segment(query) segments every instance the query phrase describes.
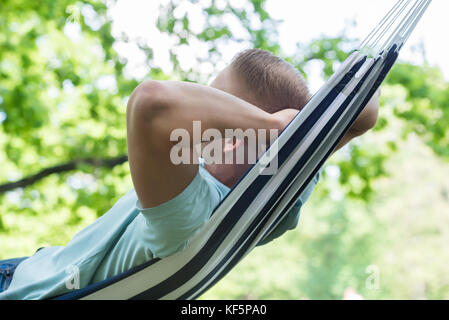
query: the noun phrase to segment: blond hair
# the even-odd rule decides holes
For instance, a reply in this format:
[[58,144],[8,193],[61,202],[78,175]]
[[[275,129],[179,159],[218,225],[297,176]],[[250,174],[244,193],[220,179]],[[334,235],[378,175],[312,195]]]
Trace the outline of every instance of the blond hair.
[[301,73],[291,64],[267,51],[256,49],[250,49],[237,54],[234,58],[230,66],[232,71],[243,81],[259,103],[258,106],[264,109],[268,112],[273,113],[287,108],[300,109],[307,103],[310,98],[310,94],[305,80]]

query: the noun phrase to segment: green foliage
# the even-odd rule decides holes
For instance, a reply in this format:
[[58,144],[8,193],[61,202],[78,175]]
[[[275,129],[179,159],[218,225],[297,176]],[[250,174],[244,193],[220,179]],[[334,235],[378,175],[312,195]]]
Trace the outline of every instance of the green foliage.
[[[415,164],[421,162],[416,158],[408,158],[404,144],[417,136],[435,153],[425,157],[437,162],[434,168],[442,168],[448,164],[435,159],[435,155],[444,161],[449,160],[449,85],[436,67],[398,63],[390,74],[383,88],[381,116],[375,130],[350,145],[333,157],[314,196],[314,204],[306,208],[301,219],[305,228],[300,233],[291,233],[274,243],[258,250],[206,296],[213,298],[340,298],[347,287],[351,286],[368,297],[411,297],[412,286],[404,283],[413,280],[413,274],[404,266],[405,273],[390,261],[387,252],[398,255],[405,261],[422,262],[418,256],[411,257],[397,252],[408,252],[407,241],[415,239],[415,235],[395,236],[394,229],[408,214],[400,208],[400,203],[419,196],[416,192],[400,193],[401,187],[384,183],[395,177],[400,180],[408,176],[406,171],[396,177],[397,168],[403,165],[398,159]],[[135,79],[126,78],[123,72],[127,62],[116,53],[106,3],[95,0],[69,0],[47,1],[1,0],[0,6],[0,183],[8,183],[36,173],[42,169],[80,158],[109,158],[126,154],[126,100],[139,82]],[[175,79],[205,83],[222,68],[223,50],[226,46],[264,49],[284,58],[303,72],[312,63],[318,61],[322,66],[323,79],[329,77],[358,43],[342,34],[334,38],[322,37],[307,43],[297,44],[297,53],[288,57],[279,45],[277,28],[281,22],[273,19],[265,8],[265,0],[246,0],[241,7],[232,6],[230,1],[203,1],[169,0],[161,7],[157,25],[159,30],[175,41],[169,50],[172,70],[167,74],[154,61],[153,50],[156,45],[137,41],[136,45],[141,49],[150,68],[147,79]],[[88,165],[79,165],[76,170],[52,175],[25,188],[0,195],[0,258],[32,254],[40,246],[63,245],[78,231],[106,212],[116,201],[132,187],[127,163],[110,168],[99,168]],[[420,266],[422,283],[429,287],[424,297],[448,298],[448,284],[441,261],[436,259],[432,266]],[[365,288],[366,267],[373,263],[389,266],[385,272],[388,286],[381,291],[371,292]],[[430,232],[419,247],[422,252],[447,235],[449,231],[433,227],[441,217],[434,213],[434,225],[425,229],[415,228],[420,233]],[[198,54],[193,68],[184,68],[180,61],[184,49],[192,44],[206,47],[206,56]],[[189,5],[199,8],[204,18],[199,28],[186,9]],[[447,207],[448,186],[442,185],[440,198],[434,200],[440,211]],[[391,218],[375,208],[380,204],[388,203],[390,207],[381,206],[385,212],[395,207],[396,213]],[[403,182],[411,185],[419,183],[421,179]],[[418,226],[426,218],[419,218],[412,226]],[[429,276],[433,271],[439,278]]]
[[449,159],[449,135],[448,131],[449,123],[449,84],[445,82],[439,69],[428,66],[412,66],[408,64],[398,64],[388,79],[389,84],[402,86],[406,90],[405,95],[405,101],[395,109],[395,115],[400,118],[405,120],[406,126],[404,132],[405,137],[411,133],[415,133],[422,137],[426,143],[436,154],[445,159]]
[[[37,173],[41,169],[83,157],[114,157],[126,153],[125,114],[124,99],[138,83],[123,77],[123,66],[112,46],[115,40],[110,33],[110,22],[105,15],[107,7],[100,1],[47,1],[45,6],[38,2],[15,1],[2,1],[0,5],[0,112],[3,116],[0,128],[0,158],[2,165],[0,181],[5,182]],[[92,181],[86,189],[66,185],[74,173],[67,173],[53,176],[22,191],[18,190],[6,195],[0,195],[0,221],[7,212],[20,216],[37,215],[68,210],[71,216],[69,223],[74,224],[80,220],[79,210],[87,206],[99,216],[108,210],[112,201],[117,200],[126,189],[116,187],[124,185],[130,186],[127,168],[122,170],[114,169],[115,174],[111,177],[111,170],[102,169],[94,170],[90,167],[80,167],[78,172]],[[4,231],[12,232],[10,226],[3,222]]]
[[[201,298],[204,299],[342,299],[345,291],[351,288],[367,299],[447,299],[449,295],[449,281],[446,264],[449,252],[445,249],[449,227],[447,212],[449,183],[445,177],[449,174],[449,168],[446,163],[435,157],[417,137],[410,136],[401,146],[402,151],[394,154],[384,164],[393,171],[391,177],[376,180],[373,184],[376,193],[371,202],[367,203],[350,199],[324,199],[317,196],[327,184],[334,182],[330,176],[326,184],[320,183],[311,199],[303,208],[299,228],[268,244],[253,251],[226,277]],[[388,139],[389,133],[383,132],[376,136],[369,136],[367,140]]]
[[[277,26],[279,22],[271,18],[264,8],[265,0],[257,0],[249,1],[243,8],[232,7],[227,1],[225,6],[218,7],[215,0],[208,4],[196,1],[195,5],[201,8],[204,14],[203,30],[197,31],[190,29],[189,16],[187,12],[179,13],[180,18],[176,18],[175,12],[176,8],[185,8],[191,1],[181,0],[171,0],[166,4],[162,6],[157,25],[160,31],[169,35],[176,39],[176,44],[169,49],[174,72],[172,76],[177,77],[181,80],[188,81],[206,82],[210,75],[201,74],[201,65],[208,62],[215,66],[223,59],[221,48],[232,43],[239,43],[248,46],[268,50],[277,54],[281,52],[277,39]],[[197,64],[193,70],[184,70],[179,63],[179,57],[182,53],[182,48],[194,40],[208,47],[208,55],[206,59],[200,56],[196,56]],[[231,31],[230,23],[235,24]]]

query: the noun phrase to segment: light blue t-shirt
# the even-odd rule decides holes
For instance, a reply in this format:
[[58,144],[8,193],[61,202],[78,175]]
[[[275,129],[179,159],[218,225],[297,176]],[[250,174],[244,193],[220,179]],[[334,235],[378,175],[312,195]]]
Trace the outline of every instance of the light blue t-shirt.
[[[215,208],[230,190],[210,174],[201,163],[197,174],[189,186],[175,198],[154,208],[144,209],[140,206],[136,193],[132,190],[124,196],[105,214],[92,224],[81,231],[65,246],[43,248],[18,265],[9,288],[0,294],[0,299],[42,299],[54,297],[88,285],[106,279],[157,257],[163,258],[184,249],[194,234],[199,232]],[[318,174],[304,191],[288,215],[260,245],[265,244],[297,226],[300,208],[310,195],[319,178]]]

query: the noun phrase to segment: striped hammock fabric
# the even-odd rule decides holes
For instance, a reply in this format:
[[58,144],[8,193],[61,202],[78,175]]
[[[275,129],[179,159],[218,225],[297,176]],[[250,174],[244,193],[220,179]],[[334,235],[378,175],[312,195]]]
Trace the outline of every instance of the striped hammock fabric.
[[[156,259],[106,280],[55,298],[58,299],[195,299],[211,287],[224,276],[279,224],[293,206],[301,193],[335,149],[337,145],[381,84],[397,59],[400,50],[430,4],[432,0],[399,0],[361,45],[359,50],[353,52],[335,73],[312,98],[299,114],[282,133],[275,143],[276,149],[272,146],[246,174],[216,209],[202,231],[192,239],[186,249],[164,259]],[[278,171],[273,175],[260,174],[276,161]]]

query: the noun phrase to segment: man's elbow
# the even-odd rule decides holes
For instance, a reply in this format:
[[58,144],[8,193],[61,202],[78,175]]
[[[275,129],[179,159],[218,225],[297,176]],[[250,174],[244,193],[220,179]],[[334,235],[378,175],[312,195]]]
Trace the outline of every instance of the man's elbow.
[[380,88],[371,99],[362,113],[362,115],[364,118],[365,132],[370,130],[372,129],[376,126],[378,119],[379,115],[379,111],[380,105],[379,106]]
[[167,96],[166,87],[162,82],[150,80],[139,85],[133,92],[128,102],[127,109],[127,115],[128,123],[143,123],[147,124],[152,123],[156,120],[159,119],[166,110],[167,105],[164,98]]
[[379,115],[379,110],[378,106],[368,105],[362,112],[353,125],[350,130],[350,134],[354,137],[360,136],[364,134],[375,127],[377,123]]
[[366,131],[368,131],[374,128],[377,124],[379,116],[379,109],[377,105],[375,108],[373,108],[369,109],[366,120]]

